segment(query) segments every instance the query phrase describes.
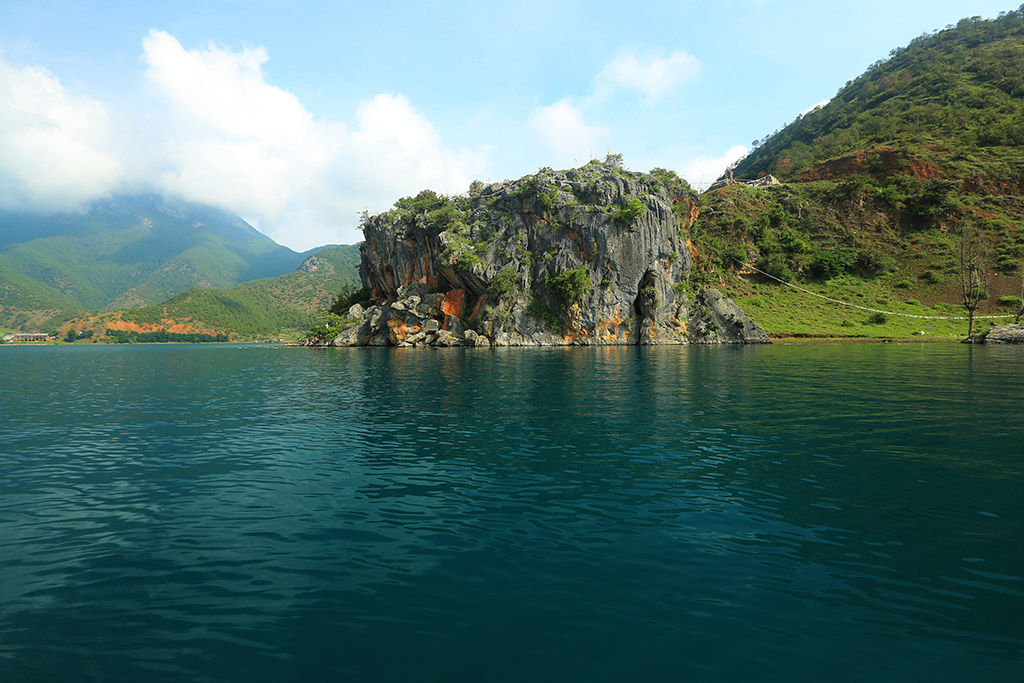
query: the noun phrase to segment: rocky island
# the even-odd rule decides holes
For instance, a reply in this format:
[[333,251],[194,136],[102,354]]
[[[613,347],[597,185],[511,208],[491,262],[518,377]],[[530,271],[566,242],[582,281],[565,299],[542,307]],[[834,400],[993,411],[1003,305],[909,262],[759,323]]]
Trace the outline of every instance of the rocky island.
[[688,232],[698,214],[698,195],[673,172],[657,169],[648,174],[624,170],[619,155],[564,172],[545,169],[521,179],[491,184],[474,183],[466,196],[444,197],[429,191],[397,201],[393,210],[364,218],[360,278],[370,301],[337,311],[318,328],[310,344],[324,346],[480,346],[771,343],[764,330],[715,289],[690,289],[691,245]]

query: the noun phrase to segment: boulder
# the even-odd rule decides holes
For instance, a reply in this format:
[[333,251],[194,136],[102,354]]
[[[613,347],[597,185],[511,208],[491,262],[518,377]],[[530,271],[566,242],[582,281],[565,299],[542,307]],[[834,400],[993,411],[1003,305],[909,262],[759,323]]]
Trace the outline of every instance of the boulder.
[[437,331],[434,341],[432,343],[433,346],[442,347],[460,346],[464,344],[464,340],[462,336],[456,334],[448,330],[442,330]]
[[710,344],[721,343],[771,343],[769,338],[762,328],[755,323],[732,301],[713,288],[699,291],[691,308],[690,327],[690,343]]
[[980,335],[976,335],[976,341],[981,343],[990,344],[1024,344],[1024,324],[1005,324],[995,326]]

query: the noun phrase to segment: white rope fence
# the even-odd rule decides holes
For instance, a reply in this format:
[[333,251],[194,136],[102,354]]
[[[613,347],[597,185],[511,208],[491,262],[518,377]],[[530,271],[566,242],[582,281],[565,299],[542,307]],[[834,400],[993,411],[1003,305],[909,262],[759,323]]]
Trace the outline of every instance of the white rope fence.
[[[872,308],[836,299],[808,290],[797,285],[783,280],[761,270],[746,262],[744,265],[759,273],[780,283],[800,291],[833,303],[869,312],[880,313],[887,315],[930,320],[968,320],[969,316],[932,316],[903,313]],[[1006,314],[1002,315],[982,315],[974,316],[974,320],[989,319],[998,319],[1015,318],[1016,314]]]

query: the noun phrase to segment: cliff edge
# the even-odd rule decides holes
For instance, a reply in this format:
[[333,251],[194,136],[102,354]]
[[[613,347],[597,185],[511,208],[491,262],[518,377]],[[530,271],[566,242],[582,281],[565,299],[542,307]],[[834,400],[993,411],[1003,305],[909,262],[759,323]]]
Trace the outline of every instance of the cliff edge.
[[502,346],[592,344],[615,345],[677,343],[771,343],[764,331],[717,290],[690,290],[691,257],[688,234],[700,206],[696,194],[675,173],[658,169],[647,174],[623,170],[616,154],[609,157],[566,172],[546,169],[520,179],[486,185],[474,182],[468,196],[442,197],[428,191],[398,201],[393,210],[364,219],[360,277],[373,305],[354,305],[312,340],[312,344],[343,346],[493,345]]

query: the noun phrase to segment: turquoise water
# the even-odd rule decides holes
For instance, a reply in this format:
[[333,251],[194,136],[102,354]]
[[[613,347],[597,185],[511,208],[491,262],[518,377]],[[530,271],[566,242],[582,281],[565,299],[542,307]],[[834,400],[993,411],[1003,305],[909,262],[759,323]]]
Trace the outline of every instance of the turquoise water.
[[1024,349],[928,345],[514,349],[311,349],[182,345],[1,348],[0,368],[0,681],[626,681],[1024,681]]

